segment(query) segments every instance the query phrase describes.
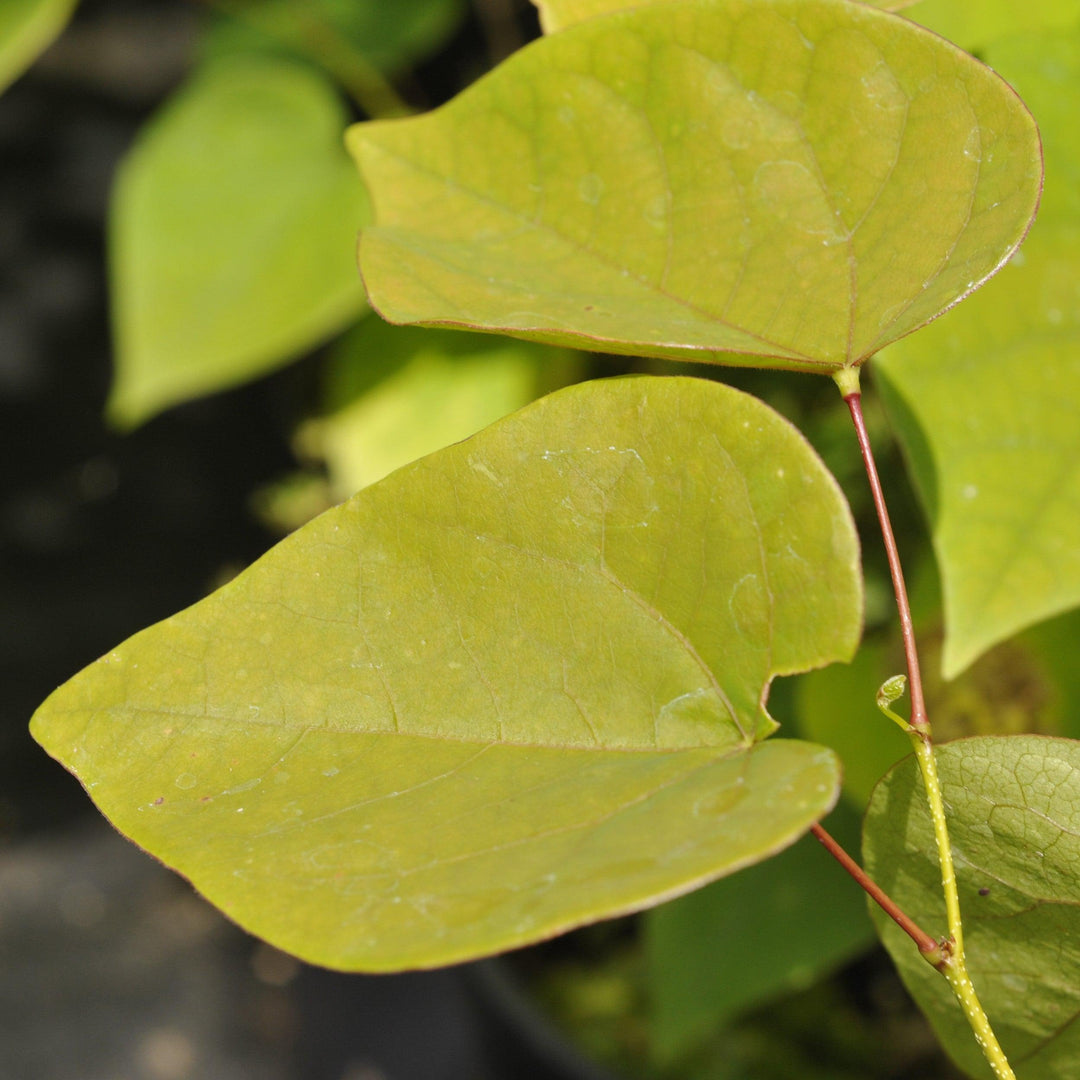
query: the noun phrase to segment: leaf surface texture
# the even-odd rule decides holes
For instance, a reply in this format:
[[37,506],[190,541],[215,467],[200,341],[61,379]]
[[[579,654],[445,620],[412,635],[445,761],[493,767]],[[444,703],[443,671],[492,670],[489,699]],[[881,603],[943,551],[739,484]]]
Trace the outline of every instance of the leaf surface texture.
[[[612,12],[641,6],[641,0],[533,0],[539,11],[541,23],[545,33],[553,33],[588,18]],[[915,0],[865,0],[871,6],[893,11],[909,6]],[[654,0],[654,2],[663,3],[668,0]]]
[[678,894],[783,849],[832,806],[840,784],[833,753],[796,740],[759,741],[775,728],[763,705],[771,677],[851,656],[860,630],[861,590],[856,536],[839,489],[799,433],[760,402],[718,384],[690,379],[635,378],[580,384],[549,396],[465,441],[405,467],[299,530],[214,596],[131,639],[53,694],[34,719],[36,737],[76,773],[116,827],[182,873],[241,925],[305,959],[341,969],[382,970],[443,964],[501,950]]
[[1036,127],[1015,94],[992,72],[943,40],[894,15],[839,0],[681,0],[595,17],[535,42],[444,107],[423,117],[356,126],[347,139],[372,194],[376,223],[361,238],[361,268],[372,304],[390,321],[470,326],[615,352],[830,372],[855,364],[940,313],[992,275],[1023,236],[1036,204],[1041,177]]
[[[1028,735],[979,737],[946,744],[936,750],[956,868],[969,971],[977,992],[1012,1066],[1024,1080],[1064,1080],[1074,1074],[1080,1047],[1080,882],[1075,869],[1080,861],[1080,742]],[[914,759],[908,758],[887,775],[876,789],[865,819],[863,852],[868,872],[908,914],[934,936],[945,933],[946,919],[931,822]],[[877,910],[874,921],[906,984],[952,1057],[972,1076],[990,1078],[991,1074],[946,981],[922,959],[908,937]]]

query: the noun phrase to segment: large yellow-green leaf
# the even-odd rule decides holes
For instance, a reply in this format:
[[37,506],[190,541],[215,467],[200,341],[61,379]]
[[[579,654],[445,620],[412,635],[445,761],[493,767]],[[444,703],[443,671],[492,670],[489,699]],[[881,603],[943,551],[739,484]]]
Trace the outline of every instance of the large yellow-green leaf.
[[0,92],[12,83],[56,37],[67,23],[78,0],[5,0],[0,9]]
[[343,499],[409,462],[466,437],[571,378],[575,365],[570,353],[537,344],[485,335],[412,327],[394,327],[373,317],[363,320],[337,347],[327,369],[327,415],[304,425],[297,440],[305,452],[325,459],[334,493]]
[[1015,94],[992,72],[943,40],[893,15],[842,0],[674,0],[593,18],[533,43],[446,106],[423,117],[353,127],[348,140],[372,193],[377,223],[362,234],[361,267],[372,303],[389,321],[465,325],[618,352],[831,372],[854,364],[938,314],[991,275],[1020,240],[1034,210],[1041,174],[1035,125]]
[[797,431],[757,400],[715,383],[683,378],[639,378],[575,385],[386,478],[299,530],[212,597],[132,639],[60,688],[37,712],[32,730],[45,747],[75,772],[116,827],[182,873],[240,924],[303,958],[338,968],[377,970],[442,964],[519,945],[590,920],[649,905],[777,852],[831,807],[840,782],[833,752],[795,739],[758,742],[775,727],[763,705],[772,676],[850,656],[859,634],[861,590],[856,535],[838,487]]
[[1080,17],[1080,0],[1032,0],[1026,3],[1015,0],[921,0],[905,13],[911,19],[941,34],[965,49],[981,51],[993,42],[1024,32],[1046,28],[1070,29]]
[[[553,33],[588,18],[615,11],[641,6],[643,0],[532,0],[538,9],[542,27],[545,33]],[[911,5],[917,0],[865,0],[871,6],[886,10],[895,11]],[[662,3],[669,0],[653,0]]]
[[[960,740],[937,750],[957,874],[969,967],[974,985],[1016,1073],[1023,1080],[1073,1080],[1080,1057],[1080,875],[1080,742],[1037,736],[992,736]],[[869,873],[901,907],[935,937],[946,932],[946,920],[932,827],[915,762],[911,757],[891,771],[875,791],[865,820],[863,853]],[[972,1077],[992,1076],[945,979],[929,966],[895,924],[877,910],[874,921],[903,978],[951,1055]]]
[[353,239],[366,214],[366,196],[339,144],[346,114],[334,90],[315,73],[280,60],[245,60],[215,65],[202,73],[145,129],[122,167],[115,190],[110,223],[116,374],[109,405],[110,418],[123,426],[136,424],[172,404],[241,383],[279,366],[348,324],[363,308],[363,292],[354,266]]
[[915,338],[895,346],[875,364],[890,413],[906,451],[929,518],[943,582],[946,625],[944,671],[951,678],[992,645],[1033,622],[1080,604],[1080,432],[1076,412],[1080,382],[1080,153],[1075,135],[1080,106],[1080,32],[1042,34],[995,46],[988,58],[1018,84],[1039,120],[1046,145],[1047,180],[1040,217],[1020,252],[988,289]]

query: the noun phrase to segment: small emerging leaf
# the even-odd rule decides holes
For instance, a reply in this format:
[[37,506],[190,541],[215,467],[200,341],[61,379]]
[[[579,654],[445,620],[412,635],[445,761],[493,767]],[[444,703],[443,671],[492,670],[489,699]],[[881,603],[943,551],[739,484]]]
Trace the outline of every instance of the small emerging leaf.
[[877,693],[877,704],[879,709],[887,709],[904,695],[906,691],[907,677],[902,674],[891,676],[882,684]]
[[[1075,648],[1080,632],[1080,611],[1043,624],[995,647],[954,680],[944,680],[940,668],[940,614],[918,612],[920,584],[912,590],[916,632],[923,648],[921,671],[927,711],[932,723],[935,743],[977,735],[1033,734],[1080,737],[1080,675],[1075,660]],[[868,702],[868,688],[903,661],[903,648],[898,627],[888,643],[863,643],[851,664],[832,666],[797,678],[797,734],[835,749],[844,763],[844,794],[862,812],[879,778],[912,750],[910,743],[892,724],[882,723]]]
[[0,10],[0,91],[6,89],[37,57],[53,40],[66,25],[78,0],[5,0]]
[[110,216],[114,329],[117,341],[117,368],[109,404],[110,418],[125,427],[139,423],[170,405],[241,383],[281,366],[345,326],[364,309],[363,291],[354,267],[353,238],[367,212],[366,196],[339,145],[346,113],[333,88],[314,72],[282,61],[244,60],[214,65],[197,77],[144,131],[120,171]]
[[840,781],[832,751],[789,739],[754,745],[775,727],[763,706],[772,677],[851,656],[860,632],[861,583],[856,535],[840,490],[799,433],[759,401],[718,384],[692,379],[635,378],[575,385],[394,474],[306,525],[212,597],[137,636],[55,692],[33,720],[35,737],[77,774],[115,826],[179,871],[243,926],[307,960],[343,969],[378,970],[444,964],[536,940],[588,921],[650,905],[773,854],[789,844],[832,806]]
[[372,193],[377,223],[362,234],[361,268],[372,304],[391,322],[468,326],[613,352],[836,373],[939,315],[996,271],[1023,236],[1035,208],[1042,174],[1035,124],[1015,94],[994,73],[945,41],[893,15],[842,0],[672,0],[589,19],[531,44],[443,108],[423,117],[355,126],[347,138]]
[[[1037,736],[990,736],[950,742],[936,750],[956,868],[969,970],[977,992],[1011,1064],[1023,1080],[1063,1080],[1074,1075],[1080,1045],[1080,897],[1080,742]],[[887,775],[875,791],[865,820],[863,853],[868,872],[906,913],[935,936],[945,933],[946,921],[932,825],[914,759],[908,758]],[[876,908],[874,921],[905,982],[951,1055],[972,1077],[992,1076],[945,979],[925,962],[906,935]]]

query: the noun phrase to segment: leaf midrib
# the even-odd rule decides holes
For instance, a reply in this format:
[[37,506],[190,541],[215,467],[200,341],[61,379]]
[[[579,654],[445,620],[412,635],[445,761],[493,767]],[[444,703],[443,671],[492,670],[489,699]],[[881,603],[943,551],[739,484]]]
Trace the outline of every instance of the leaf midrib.
[[244,727],[311,734],[325,733],[332,736],[402,740],[411,739],[458,745],[471,745],[484,748],[501,747],[542,751],[551,753],[618,754],[665,756],[688,754],[707,754],[726,757],[746,752],[764,740],[744,745],[737,743],[690,745],[681,747],[581,745],[563,745],[520,740],[482,740],[474,736],[461,736],[420,732],[399,732],[391,729],[377,730],[360,730],[327,725],[316,725],[247,717],[229,719],[201,712],[173,710],[126,704],[93,711],[88,718],[86,709],[50,707],[50,714],[57,717],[86,718],[85,731],[93,724],[108,718],[127,723],[135,717],[152,717],[185,722],[184,727],[168,738],[182,737],[193,721],[211,721],[219,724],[221,732],[231,734]]

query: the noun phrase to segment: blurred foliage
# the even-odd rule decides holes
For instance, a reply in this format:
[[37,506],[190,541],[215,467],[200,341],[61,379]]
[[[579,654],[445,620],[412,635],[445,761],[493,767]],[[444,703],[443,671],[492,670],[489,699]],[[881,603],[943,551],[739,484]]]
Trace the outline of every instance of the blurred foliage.
[[266,374],[352,323],[365,308],[363,289],[356,273],[351,238],[368,216],[366,195],[340,148],[340,130],[346,115],[336,90],[310,70],[279,59],[246,57],[220,61],[199,73],[143,130],[118,173],[111,209],[110,251],[116,372],[108,409],[112,420],[123,428],[137,425],[162,409]]
[[395,327],[374,317],[362,321],[329,355],[325,369],[323,415],[302,426],[297,434],[297,446],[306,457],[325,460],[334,497],[341,500],[411,461],[467,437],[545,393],[573,381],[581,366],[579,354],[522,341],[450,330]]
[[391,5],[382,0],[307,0],[306,4],[291,0],[213,0],[217,16],[203,37],[200,52],[206,61],[245,54],[272,55],[315,61],[334,73],[340,64],[369,65],[387,74],[404,71],[440,49],[459,26],[465,14],[465,0],[395,0]]
[[[879,950],[801,989],[778,988],[766,1002],[748,1008],[709,1031],[679,1055],[657,1062],[654,1035],[654,981],[649,971],[639,921],[623,920],[586,928],[560,940],[514,956],[514,964],[539,1003],[570,1039],[615,1076],[636,1080],[900,1080],[960,1080],[963,1074],[950,1064]],[[774,930],[767,945],[783,954],[782,935]]]
[[2,91],[25,70],[60,32],[70,17],[78,0],[6,0],[0,8],[0,91]]

